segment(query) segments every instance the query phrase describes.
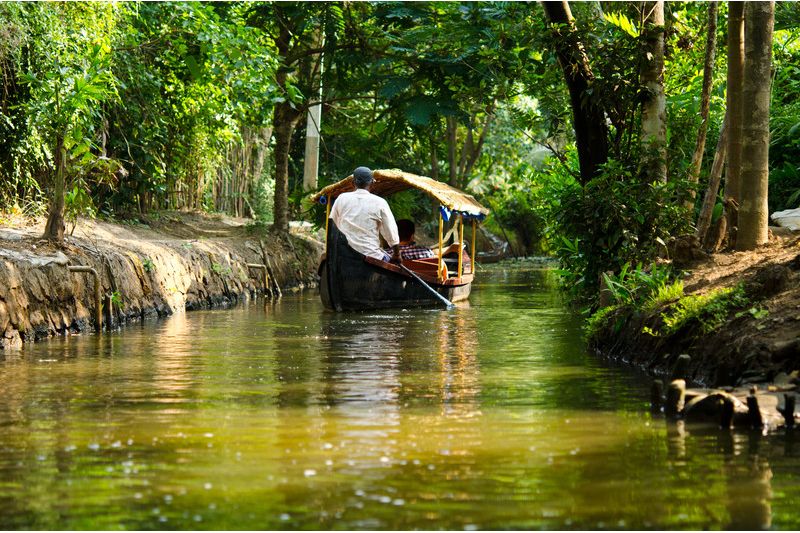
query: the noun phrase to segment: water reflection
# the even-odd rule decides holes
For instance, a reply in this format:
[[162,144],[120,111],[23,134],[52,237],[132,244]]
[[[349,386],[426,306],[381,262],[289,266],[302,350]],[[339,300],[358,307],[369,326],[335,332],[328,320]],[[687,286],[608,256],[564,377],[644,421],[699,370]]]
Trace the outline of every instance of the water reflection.
[[313,293],[226,310],[197,312],[136,326],[112,335],[77,337],[40,344],[0,361],[0,509],[0,529],[542,529],[616,529],[795,528],[800,526],[795,508],[800,492],[800,458],[791,436],[754,437],[665,423],[647,413],[648,381],[627,370],[605,366],[584,352],[578,322],[562,305],[551,273],[525,270],[485,272],[469,304],[453,311],[415,310],[340,314],[323,311]]

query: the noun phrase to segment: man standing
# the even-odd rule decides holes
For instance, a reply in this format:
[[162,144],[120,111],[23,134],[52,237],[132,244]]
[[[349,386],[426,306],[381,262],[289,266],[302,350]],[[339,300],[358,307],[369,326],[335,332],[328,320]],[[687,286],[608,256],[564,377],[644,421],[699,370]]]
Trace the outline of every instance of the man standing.
[[[347,239],[349,245],[358,252],[364,255],[385,261],[402,264],[397,225],[387,202],[382,198],[369,192],[370,186],[374,180],[372,172],[368,167],[358,167],[352,172],[356,191],[340,194],[336,199],[330,213],[330,218]],[[379,235],[382,235],[393,251],[391,257],[384,252],[380,245]]]

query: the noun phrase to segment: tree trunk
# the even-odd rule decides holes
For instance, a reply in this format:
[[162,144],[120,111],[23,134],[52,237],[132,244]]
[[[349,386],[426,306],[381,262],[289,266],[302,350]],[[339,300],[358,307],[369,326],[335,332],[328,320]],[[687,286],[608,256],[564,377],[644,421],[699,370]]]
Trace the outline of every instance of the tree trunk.
[[745,11],[745,57],[742,108],[747,111],[743,121],[742,136],[742,153],[748,156],[742,158],[741,181],[741,198],[738,216],[737,250],[749,250],[768,242],[768,182],[769,118],[771,83],[771,60],[774,14],[774,2],[759,2],[746,2]]
[[704,198],[703,204],[697,222],[696,235],[701,243],[705,242],[716,202],[723,167],[726,159],[728,131],[728,121],[726,116],[722,127],[716,148],[715,155],[709,177],[709,183]]
[[[716,47],[717,11],[718,4],[715,0],[708,3],[708,25],[704,67],[704,75],[701,96],[701,121],[695,148],[690,167],[688,177],[689,183],[698,184],[705,147],[707,134],[710,103],[710,95],[713,79],[713,70]],[[696,194],[695,190],[691,189],[686,204],[687,209],[693,209]]]
[[53,198],[44,232],[43,238],[59,243],[63,242],[65,230],[65,180],[66,150],[64,146],[64,139],[62,135],[58,135],[56,142],[56,176],[54,186],[54,193]]
[[437,152],[437,144],[435,139],[432,134],[430,137],[430,146],[431,168],[431,178],[438,181],[439,177],[439,168]]
[[447,145],[448,151],[449,183],[452,186],[456,186],[457,178],[456,147],[457,122],[455,118],[448,116],[446,120]]
[[[726,113],[728,125],[728,141],[725,192],[725,196],[737,203],[740,201],[743,109],[742,102],[744,55],[744,3],[737,1],[728,1],[729,10],[727,44],[727,82]],[[728,221],[729,240],[731,244],[735,243],[738,221],[734,219],[735,209],[726,209]]]
[[557,56],[565,77],[565,81],[569,91],[580,167],[580,181],[584,185],[598,174],[600,166],[606,162],[608,157],[608,130],[605,113],[600,100],[600,95],[592,91],[594,78],[584,47],[578,37],[568,3],[564,1],[542,1],[545,13],[550,23],[554,25],[553,38]]
[[273,128],[275,139],[275,146],[274,150],[275,164],[274,172],[275,182],[274,207],[274,219],[273,228],[282,232],[288,232],[289,228],[288,199],[288,166],[292,135],[301,114],[297,111],[287,102],[282,102],[276,106],[273,119]]
[[643,60],[640,75],[644,96],[642,105],[641,166],[644,176],[650,180],[665,183],[667,179],[666,152],[666,109],[664,87],[664,2],[660,0],[643,2],[644,26],[643,35],[644,39]]

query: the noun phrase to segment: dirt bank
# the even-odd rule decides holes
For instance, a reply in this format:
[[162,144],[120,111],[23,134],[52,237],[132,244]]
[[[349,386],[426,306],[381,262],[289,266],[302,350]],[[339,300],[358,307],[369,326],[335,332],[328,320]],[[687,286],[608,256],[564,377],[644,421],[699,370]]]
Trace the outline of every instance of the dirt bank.
[[56,247],[41,238],[43,222],[14,220],[0,226],[0,349],[18,348],[23,344],[51,336],[86,331],[95,328],[95,298],[93,275],[69,271],[70,266],[84,265],[95,269],[100,278],[102,295],[112,297],[112,328],[130,321],[194,309],[228,305],[265,291],[263,271],[247,264],[266,264],[278,285],[283,289],[316,285],[316,269],[322,246],[310,233],[295,231],[289,236],[276,235],[261,227],[248,225],[247,221],[223,216],[169,212],[128,223],[80,221],[63,247]]
[[[720,295],[720,289],[738,289],[738,297],[716,307],[717,317],[711,317],[708,306],[674,332],[664,334],[665,317],[675,317],[678,300],[667,302],[650,311],[622,308],[610,313],[590,342],[590,347],[603,356],[621,360],[648,369],[652,374],[663,375],[669,372],[680,354],[688,354],[692,357],[688,373],[689,379],[701,385],[716,386],[769,382],[800,369],[800,237],[790,236],[773,239],[769,244],[754,251],[721,253],[701,258],[679,265],[686,272],[684,280],[684,295]],[[794,382],[796,376],[787,376]]]

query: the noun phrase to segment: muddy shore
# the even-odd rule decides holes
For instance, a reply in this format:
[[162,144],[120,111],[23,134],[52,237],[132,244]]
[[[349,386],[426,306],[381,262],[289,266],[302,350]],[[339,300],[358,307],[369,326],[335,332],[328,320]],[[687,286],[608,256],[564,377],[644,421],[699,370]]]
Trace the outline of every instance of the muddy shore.
[[90,273],[71,271],[70,267],[83,266],[93,268],[100,278],[104,329],[120,327],[129,322],[196,309],[227,306],[265,292],[264,269],[247,265],[267,265],[271,277],[268,288],[273,288],[275,283],[283,290],[315,286],[317,281],[316,268],[323,246],[311,232],[294,231],[289,235],[273,234],[264,227],[248,225],[247,221],[216,215],[171,212],[138,219],[125,224],[81,219],[62,247],[56,247],[42,239],[42,221],[19,221],[0,227],[0,351],[18,348],[24,344],[52,336],[92,331],[96,325],[94,276]]
[[793,386],[797,385],[800,362],[800,237],[790,235],[773,238],[770,243],[754,251],[720,253],[708,256],[701,253],[675,264],[684,271],[684,295],[706,295],[724,288],[740,288],[744,296],[742,305],[729,308],[720,325],[709,332],[701,320],[689,320],[678,330],[666,335],[653,335],[646,332],[663,330],[664,319],[674,302],[669,302],[651,311],[636,310],[629,307],[617,309],[609,315],[597,332],[589,340],[590,349],[601,356],[643,368],[654,376],[668,377],[680,354],[687,354],[692,358],[687,370],[688,381],[696,385],[712,387],[737,386],[782,380]]

